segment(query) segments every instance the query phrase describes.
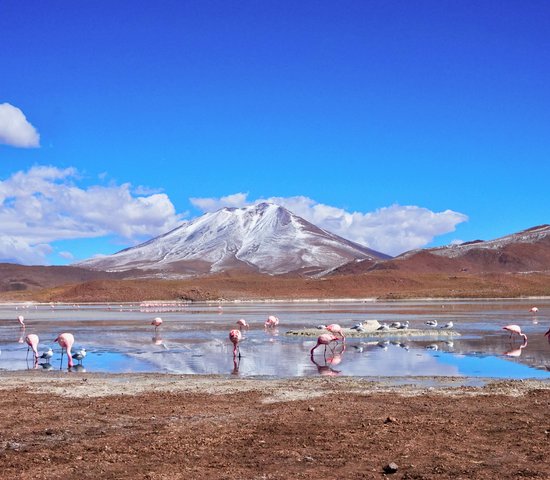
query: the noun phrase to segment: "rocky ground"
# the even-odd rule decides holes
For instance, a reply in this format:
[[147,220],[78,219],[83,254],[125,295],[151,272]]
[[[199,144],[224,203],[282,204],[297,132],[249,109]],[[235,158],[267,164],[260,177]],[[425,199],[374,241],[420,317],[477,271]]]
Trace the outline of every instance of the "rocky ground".
[[[488,479],[549,478],[550,466],[550,383],[536,381],[475,383],[467,379],[366,379],[326,377],[273,380],[226,377],[132,374],[109,375],[30,372],[0,372],[0,477],[8,479],[89,479],[364,479],[389,477],[399,479]],[[386,468],[392,462],[398,467],[394,474]]]

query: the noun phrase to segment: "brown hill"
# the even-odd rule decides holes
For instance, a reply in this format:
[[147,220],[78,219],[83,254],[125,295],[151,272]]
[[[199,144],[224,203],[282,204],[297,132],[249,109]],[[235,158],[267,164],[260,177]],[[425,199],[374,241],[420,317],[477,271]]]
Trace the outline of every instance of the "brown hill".
[[488,242],[476,241],[456,246],[414,251],[393,259],[378,262],[371,260],[355,261],[332,271],[330,275],[321,278],[293,275],[267,275],[238,271],[174,280],[135,278],[137,272],[110,273],[74,267],[29,267],[0,263],[0,299],[76,302],[133,302],[145,300],[197,300],[343,298],[483,297],[550,296],[550,226],[544,225]]
[[32,291],[45,288],[49,288],[65,284],[76,283],[99,279],[112,279],[123,278],[119,275],[105,272],[93,271],[82,268],[66,266],[28,266],[6,263],[0,263],[0,292],[13,292],[30,290]]
[[465,273],[456,275],[406,272],[390,270],[375,270],[364,274],[335,276],[323,279],[318,279],[261,275],[231,275],[225,274],[182,280],[96,280],[70,285],[64,285],[48,289],[0,293],[0,300],[32,300],[46,302],[137,302],[147,300],[176,300],[199,301],[209,300],[316,299],[339,298],[385,298],[390,299],[439,297],[478,298],[534,296],[550,296],[550,274],[471,274]]
[[503,273],[550,272],[550,225],[542,225],[494,240],[468,242],[458,245],[411,251],[393,259],[376,262],[355,262],[344,265],[333,271],[330,275],[347,275],[364,273],[375,270],[398,270],[403,272],[420,273],[444,273],[453,274],[466,272],[476,274]]

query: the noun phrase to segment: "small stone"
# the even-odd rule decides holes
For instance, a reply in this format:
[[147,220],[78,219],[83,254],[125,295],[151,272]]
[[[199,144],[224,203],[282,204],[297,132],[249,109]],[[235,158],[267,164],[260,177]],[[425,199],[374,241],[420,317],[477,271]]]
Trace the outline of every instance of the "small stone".
[[399,421],[394,417],[388,416],[385,420],[384,422],[385,424],[390,423],[395,423]]
[[382,468],[385,473],[391,474],[396,473],[398,470],[398,465],[393,462],[392,462]]
[[314,462],[314,458],[310,456],[305,456],[304,459],[304,461],[309,462]]
[[313,406],[309,406],[308,409],[308,411],[313,412],[315,411],[315,408]]

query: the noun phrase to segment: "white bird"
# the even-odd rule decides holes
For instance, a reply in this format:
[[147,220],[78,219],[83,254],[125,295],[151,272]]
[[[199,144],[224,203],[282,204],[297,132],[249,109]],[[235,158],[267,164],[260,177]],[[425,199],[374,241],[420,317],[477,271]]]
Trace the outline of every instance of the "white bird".
[[41,354],[39,358],[42,359],[46,360],[49,362],[50,359],[53,355],[53,351],[51,347],[49,349]]
[[452,321],[450,321],[445,324],[445,325],[440,327],[440,328],[445,329],[449,329],[453,328],[454,325]]
[[406,322],[402,324],[398,327],[396,328],[401,329],[408,329],[409,327],[409,321],[406,321]]
[[536,307],[537,306],[533,307],[529,310],[531,311],[529,312],[536,313],[540,310]]
[[400,328],[401,324],[401,322],[392,322],[390,325],[391,328]]
[[80,350],[76,352],[71,357],[79,362],[83,362],[82,361],[86,356],[87,352],[86,352],[85,348],[80,348]]
[[427,325],[431,327],[436,327],[438,324],[437,320],[429,320],[426,322],[426,326]]
[[437,351],[439,347],[437,347],[439,346],[435,344],[431,344],[424,347],[428,350],[430,350]]
[[390,328],[388,324],[385,323],[379,326],[377,330],[383,331],[385,330],[389,330]]

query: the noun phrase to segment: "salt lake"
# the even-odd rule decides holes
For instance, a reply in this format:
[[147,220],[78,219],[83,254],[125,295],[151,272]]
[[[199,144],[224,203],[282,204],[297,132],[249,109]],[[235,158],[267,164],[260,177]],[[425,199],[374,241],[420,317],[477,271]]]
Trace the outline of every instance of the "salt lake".
[[[86,304],[74,305],[52,304],[0,304],[0,371],[34,369],[43,371],[60,369],[61,349],[53,340],[61,332],[72,332],[75,338],[74,350],[85,346],[88,355],[70,374],[86,371],[110,373],[145,372],[188,374],[214,374],[278,378],[330,375],[369,377],[458,377],[515,379],[550,378],[550,344],[544,334],[550,326],[550,299],[488,300],[346,301],[201,303],[183,304]],[[348,327],[375,318],[380,322],[408,321],[411,328],[427,329],[426,321],[437,320],[439,325],[452,321],[460,337],[420,337],[349,338],[325,356],[321,346],[311,358],[310,351],[317,339],[285,335],[287,331],[335,323]],[[39,352],[52,347],[55,353],[49,363],[39,362],[36,366],[27,352],[24,336],[33,332],[40,337]],[[241,358],[234,359],[228,333],[242,317],[251,325],[241,344]],[[518,338],[511,339],[501,327],[517,323],[529,338],[526,345]],[[275,315],[281,320],[277,329],[264,329],[264,323],[269,315]],[[158,315],[164,322],[156,331],[150,322]],[[24,315],[26,328],[21,329],[17,320],[18,315]],[[536,305],[540,311],[533,313],[529,309]],[[68,370],[65,359],[61,369]]]

